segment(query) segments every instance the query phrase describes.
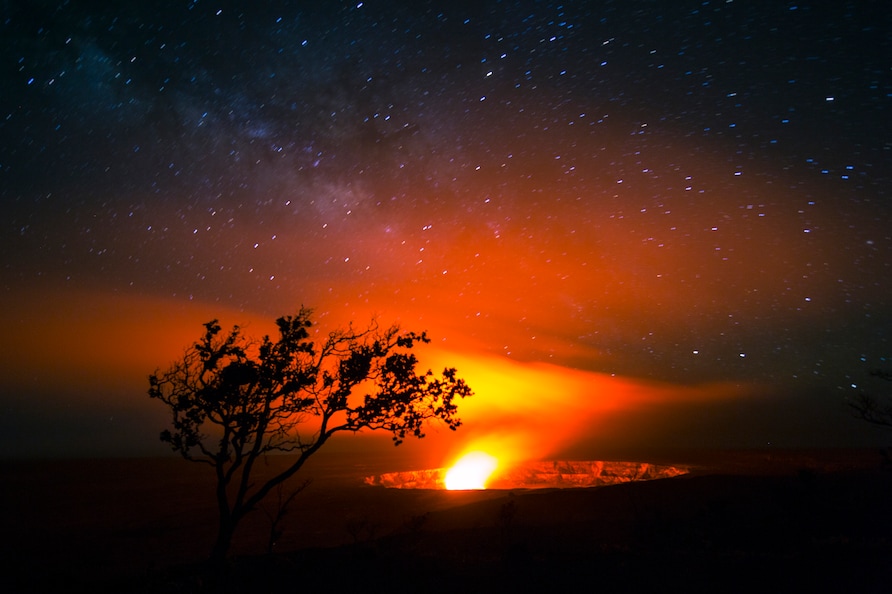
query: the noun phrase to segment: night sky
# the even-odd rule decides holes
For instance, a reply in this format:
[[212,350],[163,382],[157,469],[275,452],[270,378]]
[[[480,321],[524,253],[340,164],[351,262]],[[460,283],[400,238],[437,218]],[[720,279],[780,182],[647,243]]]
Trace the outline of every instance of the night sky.
[[862,389],[884,389],[868,372],[890,366],[892,229],[892,6],[885,2],[614,1],[588,2],[217,2],[209,0],[116,3],[10,1],[0,3],[0,321],[5,332],[0,378],[0,456],[163,454],[164,407],[146,397],[147,375],[172,361],[212,317],[262,335],[274,318],[308,305],[322,329],[377,319],[432,334],[435,343],[422,354],[431,365],[454,364],[477,392],[450,447],[496,439],[519,456],[596,455],[611,448],[849,446],[888,441],[888,435],[852,418],[844,401]]

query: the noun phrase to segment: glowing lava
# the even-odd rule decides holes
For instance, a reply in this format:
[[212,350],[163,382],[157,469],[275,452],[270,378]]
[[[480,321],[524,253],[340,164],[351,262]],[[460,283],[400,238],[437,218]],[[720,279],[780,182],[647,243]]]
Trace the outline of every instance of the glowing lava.
[[[491,489],[501,490],[516,489],[564,489],[602,487],[630,482],[672,478],[689,473],[692,469],[687,466],[658,465],[646,462],[622,461],[564,461],[556,460],[513,463],[501,458],[497,460],[490,455],[477,451],[464,457],[451,469],[440,468],[421,470],[395,472],[365,477],[364,481],[367,485],[401,489],[439,489],[468,490]],[[499,472],[493,472],[497,464]]]
[[487,481],[498,465],[497,459],[483,452],[472,452],[459,459],[447,472],[444,479],[445,489],[450,490],[462,490],[485,489]]

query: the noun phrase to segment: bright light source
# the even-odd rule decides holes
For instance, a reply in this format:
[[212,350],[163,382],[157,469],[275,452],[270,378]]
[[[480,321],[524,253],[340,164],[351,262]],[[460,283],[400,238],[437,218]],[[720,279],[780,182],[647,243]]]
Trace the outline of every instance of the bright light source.
[[447,490],[464,490],[485,489],[487,481],[498,465],[498,461],[494,457],[482,452],[472,452],[464,456],[449,469],[445,476],[444,481]]

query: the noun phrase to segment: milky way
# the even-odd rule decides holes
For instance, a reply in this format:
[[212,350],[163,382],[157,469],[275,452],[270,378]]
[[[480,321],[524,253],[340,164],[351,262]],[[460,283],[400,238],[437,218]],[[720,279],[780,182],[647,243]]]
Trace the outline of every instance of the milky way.
[[[167,358],[136,355],[116,367],[128,378],[108,386],[90,376],[91,356],[78,360],[85,387],[70,393],[44,378],[66,373],[81,340],[96,342],[94,363],[104,370],[113,339],[145,343],[152,326],[166,327],[182,308],[270,319],[306,303],[326,322],[340,324],[372,316],[433,332],[442,348],[458,357],[560,370],[573,377],[651,382],[668,395],[722,385],[741,392],[721,409],[695,409],[701,398],[665,397],[684,409],[675,416],[718,427],[765,423],[733,434],[738,443],[777,443],[857,442],[865,430],[848,419],[843,400],[869,384],[869,370],[888,366],[890,230],[892,9],[875,2],[779,3],[756,7],[747,2],[443,2],[261,3],[237,9],[227,3],[188,0],[119,8],[91,2],[7,2],[3,7],[0,112],[0,230],[5,324],[19,344],[1,395],[9,427],[29,427],[52,418],[62,435],[92,414],[83,426],[107,428],[111,411],[141,419],[144,375]],[[114,334],[149,303],[165,303],[128,336]],[[69,347],[52,346],[58,332]]]

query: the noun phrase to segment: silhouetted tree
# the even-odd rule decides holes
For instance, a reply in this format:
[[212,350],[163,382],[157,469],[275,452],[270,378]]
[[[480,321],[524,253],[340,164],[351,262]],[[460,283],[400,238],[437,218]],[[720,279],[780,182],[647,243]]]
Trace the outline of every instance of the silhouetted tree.
[[[238,325],[225,334],[216,320],[204,324],[205,332],[167,371],[151,374],[149,396],[165,403],[172,413],[173,429],[163,431],[160,437],[187,460],[210,465],[215,470],[219,526],[210,559],[219,563],[225,559],[238,523],[274,489],[295,474],[335,433],[382,429],[391,433],[396,446],[409,434],[421,439],[426,421],[438,419],[454,430],[462,423],[457,416],[457,400],[473,393],[454,368],[446,368],[438,378],[430,371],[416,373],[417,359],[411,350],[419,343],[430,342],[425,333],[402,332],[396,325],[382,331],[375,323],[360,332],[351,327],[330,333],[317,345],[309,337],[311,311],[302,307],[297,315],[278,318],[278,339],[265,336],[258,342],[244,338]],[[262,456],[286,452],[297,456],[292,463],[272,477],[257,483],[255,464]]]
[[[849,404],[854,410],[857,416],[870,423],[881,426],[892,428],[892,402],[888,398],[883,399],[867,392],[861,391],[855,400],[850,401]],[[871,371],[871,375],[875,376],[887,381],[892,381],[892,372],[881,370]]]

